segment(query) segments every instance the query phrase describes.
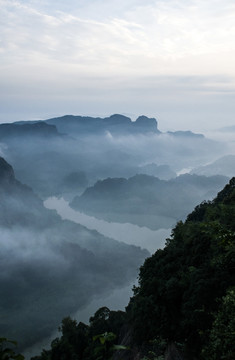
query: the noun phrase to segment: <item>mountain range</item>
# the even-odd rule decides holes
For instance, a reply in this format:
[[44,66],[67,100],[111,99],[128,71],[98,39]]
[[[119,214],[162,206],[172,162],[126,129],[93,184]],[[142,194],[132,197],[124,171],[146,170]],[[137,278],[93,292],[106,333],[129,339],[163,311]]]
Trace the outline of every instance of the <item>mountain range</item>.
[[10,339],[14,339],[20,342],[21,347],[29,346],[50,334],[58,326],[61,316],[73,313],[83,306],[88,304],[94,296],[106,294],[116,288],[124,286],[135,280],[137,267],[142,263],[148,252],[137,247],[128,245],[103,236],[95,231],[91,231],[84,227],[69,221],[62,220],[54,211],[45,208],[41,199],[27,186],[22,184],[15,178],[13,169],[4,159],[0,157],[0,230],[1,234],[0,273],[0,286],[3,296],[0,297],[0,332]]
[[141,226],[145,226],[155,230],[161,228],[169,228],[175,225],[177,221],[184,219],[188,212],[192,210],[198,202],[213,198],[220,188],[226,184],[229,178],[222,176],[215,176],[209,177],[185,174],[173,179],[166,181],[152,176],[144,175],[136,175],[128,179],[122,178],[109,178],[97,182],[94,186],[87,188],[83,194],[74,198],[70,204],[75,209],[96,217],[107,221],[118,222],[129,222]]
[[[212,160],[217,153],[221,155],[225,149],[220,143],[210,140],[199,134],[195,134],[189,131],[161,132],[158,128],[158,123],[156,119],[143,116],[138,117],[136,121],[132,121],[128,117],[116,114],[106,118],[97,118],[68,115],[43,121],[23,121],[10,124],[0,124],[0,153],[14,168],[17,178],[22,182],[27,184],[44,199],[52,195],[62,195],[72,199],[75,195],[80,194],[89,186],[93,185],[99,180],[103,180],[108,177],[115,178],[119,177],[128,178],[141,173],[149,175],[153,175],[165,180],[175,177],[178,172],[186,168],[194,168]],[[73,188],[69,185],[73,181]]]

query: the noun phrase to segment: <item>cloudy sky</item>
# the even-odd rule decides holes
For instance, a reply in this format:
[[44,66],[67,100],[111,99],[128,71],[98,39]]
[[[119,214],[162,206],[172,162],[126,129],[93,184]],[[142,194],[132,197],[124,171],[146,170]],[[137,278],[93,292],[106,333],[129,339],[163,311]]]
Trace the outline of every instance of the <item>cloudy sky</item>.
[[157,117],[160,130],[187,129],[199,131],[208,128],[215,128],[234,124],[235,98],[235,0],[65,0],[0,0],[0,122],[5,122],[25,119],[40,119],[67,114],[94,115],[102,116],[118,113],[126,114],[133,119],[142,114]]

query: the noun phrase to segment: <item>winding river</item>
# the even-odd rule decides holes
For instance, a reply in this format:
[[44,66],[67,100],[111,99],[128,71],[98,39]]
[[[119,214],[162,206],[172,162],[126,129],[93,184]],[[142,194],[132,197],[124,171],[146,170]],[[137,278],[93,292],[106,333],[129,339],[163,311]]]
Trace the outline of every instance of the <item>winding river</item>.
[[[74,210],[70,207],[68,201],[62,198],[51,197],[44,201],[44,206],[50,209],[56,210],[62,219],[70,220],[80,224],[91,230],[95,230],[107,237],[146,249],[152,254],[158,249],[164,247],[165,239],[170,236],[171,229],[161,229],[154,231],[145,227],[141,227],[128,223],[123,224],[119,223],[114,223],[101,220],[95,218]],[[115,290],[101,297],[98,296],[93,298],[91,302],[78,310],[75,314],[70,314],[72,318],[85,323],[89,323],[89,318],[94,314],[96,310],[103,306],[106,306],[112,310],[124,310],[127,305],[132,294],[133,282],[127,286]],[[56,330],[50,337],[26,350],[24,354],[27,360],[40,353],[43,348],[49,348],[51,341],[60,334]]]

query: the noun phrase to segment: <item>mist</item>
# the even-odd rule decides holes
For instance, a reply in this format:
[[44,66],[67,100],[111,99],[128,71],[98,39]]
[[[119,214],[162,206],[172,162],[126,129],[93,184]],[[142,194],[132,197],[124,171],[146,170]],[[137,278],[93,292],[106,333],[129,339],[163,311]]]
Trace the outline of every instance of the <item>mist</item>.
[[119,223],[109,222],[92,217],[71,208],[66,200],[62,198],[59,199],[54,197],[55,198],[50,198],[45,201],[44,204],[48,209],[55,209],[60,216],[64,219],[68,219],[79,224],[83,225],[89,229],[93,229],[106,236],[125,243],[131,245],[135,245],[148,250],[150,253],[154,253],[158,249],[164,247],[166,239],[170,236],[171,229],[161,229],[154,231],[146,227],[141,227],[128,223],[121,224]]
[[[71,200],[76,195],[80,194],[89,186],[94,185],[96,181],[110,177],[122,177],[127,178],[141,173],[156,176],[162,179],[168,179],[174,177],[184,169],[192,169],[216,160],[221,157],[234,152],[234,148],[232,142],[214,140],[188,132],[171,132],[163,133],[158,130],[156,121],[155,133],[150,126],[154,123],[148,124],[149,119],[144,120],[141,127],[131,126],[133,122],[128,118],[120,115],[116,115],[105,119],[67,116],[63,118],[47,120],[43,129],[38,129],[29,135],[15,131],[13,135],[3,133],[3,125],[0,125],[0,147],[2,156],[13,165],[17,178],[30,186],[44,199],[50,196],[63,195]],[[16,129],[22,128],[25,123],[15,123]],[[156,169],[149,172],[148,166],[153,164]],[[26,122],[32,128],[36,127],[34,123]],[[167,172],[162,171],[161,166],[167,167]]]
[[1,234],[0,241],[1,250],[0,257],[0,284],[3,295],[0,299],[0,312],[1,316],[0,331],[8,338],[17,340],[21,349],[25,348],[50,335],[50,333],[58,327],[63,317],[75,313],[78,309],[87,305],[91,302],[94,296],[104,296],[112,291],[126,286],[135,281],[138,268],[149,254],[146,250],[142,250],[138,247],[125,244],[104,236],[95,231],[91,231],[83,226],[67,220],[63,220],[53,211],[46,209],[39,197],[34,194],[32,190],[15,179],[13,169],[4,159],[0,158],[0,212],[1,216],[0,229]]
[[[17,340],[22,349],[30,347],[52,334],[65,316],[74,314],[80,319],[87,319],[93,309],[104,301],[111,307],[124,307],[138,274],[138,270],[148,255],[163,247],[177,221],[184,219],[191,210],[203,200],[211,200],[227,181],[231,173],[231,166],[222,166],[218,172],[217,162],[213,170],[203,167],[203,174],[199,174],[201,166],[207,166],[222,158],[222,164],[228,164],[233,154],[233,142],[226,143],[222,137],[212,139],[188,131],[160,132],[156,119],[142,116],[134,122],[125,116],[115,115],[106,118],[87,118],[70,116],[38,122],[24,122],[0,125],[0,152],[2,156],[0,163],[0,226],[1,264],[0,283],[4,296],[0,300],[1,321],[0,329],[4,336]],[[119,293],[123,294],[118,302],[113,302]],[[176,175],[190,170],[192,174]]]

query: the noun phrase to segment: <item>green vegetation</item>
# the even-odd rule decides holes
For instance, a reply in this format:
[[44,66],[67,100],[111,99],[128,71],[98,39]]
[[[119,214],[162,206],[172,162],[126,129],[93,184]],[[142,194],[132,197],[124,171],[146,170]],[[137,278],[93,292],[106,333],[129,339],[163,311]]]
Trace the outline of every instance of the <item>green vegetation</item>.
[[17,346],[17,342],[10,340],[6,338],[0,338],[0,360],[24,360],[24,356],[20,354],[17,354],[13,348]]
[[[140,269],[139,280],[139,286],[134,288],[134,294],[125,312],[114,312],[105,307],[98,310],[90,320],[90,326],[74,321],[69,318],[63,320],[61,329],[62,337],[53,341],[51,350],[43,351],[42,355],[33,360],[92,359],[108,359],[112,356],[114,340],[125,345],[129,345],[133,354],[133,350],[138,351],[141,357],[148,360],[164,359],[165,350],[184,354],[184,359],[211,360],[231,360],[235,358],[235,223],[235,177],[230,182],[218,195],[212,202],[204,202],[196,208],[187,218],[185,222],[179,222],[173,231],[171,239],[167,240],[165,248],[156,252],[152,257],[148,258]],[[135,358],[131,354],[129,357],[117,357],[118,358]]]
[[[140,345],[160,336],[168,342],[177,342],[181,344],[183,351],[189,359],[194,357],[201,359],[229,359],[235,358],[235,350],[233,346],[235,342],[235,321],[229,321],[229,313],[234,316],[235,256],[235,178],[233,178],[212,202],[205,202],[195,208],[184,223],[179,222],[173,231],[172,238],[168,240],[165,248],[156,252],[152,257],[148,258],[140,269],[139,282],[139,287],[135,288],[134,295],[129,304],[127,311],[129,320],[133,327],[135,341]],[[221,345],[223,337],[223,346]]]
[[63,336],[52,341],[50,351],[43,350],[41,356],[37,356],[31,359],[33,360],[72,360],[77,359],[102,360],[106,360],[110,359],[115,351],[125,350],[126,347],[115,343],[119,340],[116,334],[120,334],[126,320],[126,313],[121,311],[110,311],[107,307],[103,307],[96,311],[94,316],[90,318],[90,322],[89,326],[81,322],[79,323],[69,317],[63,319],[61,327],[59,329]]

